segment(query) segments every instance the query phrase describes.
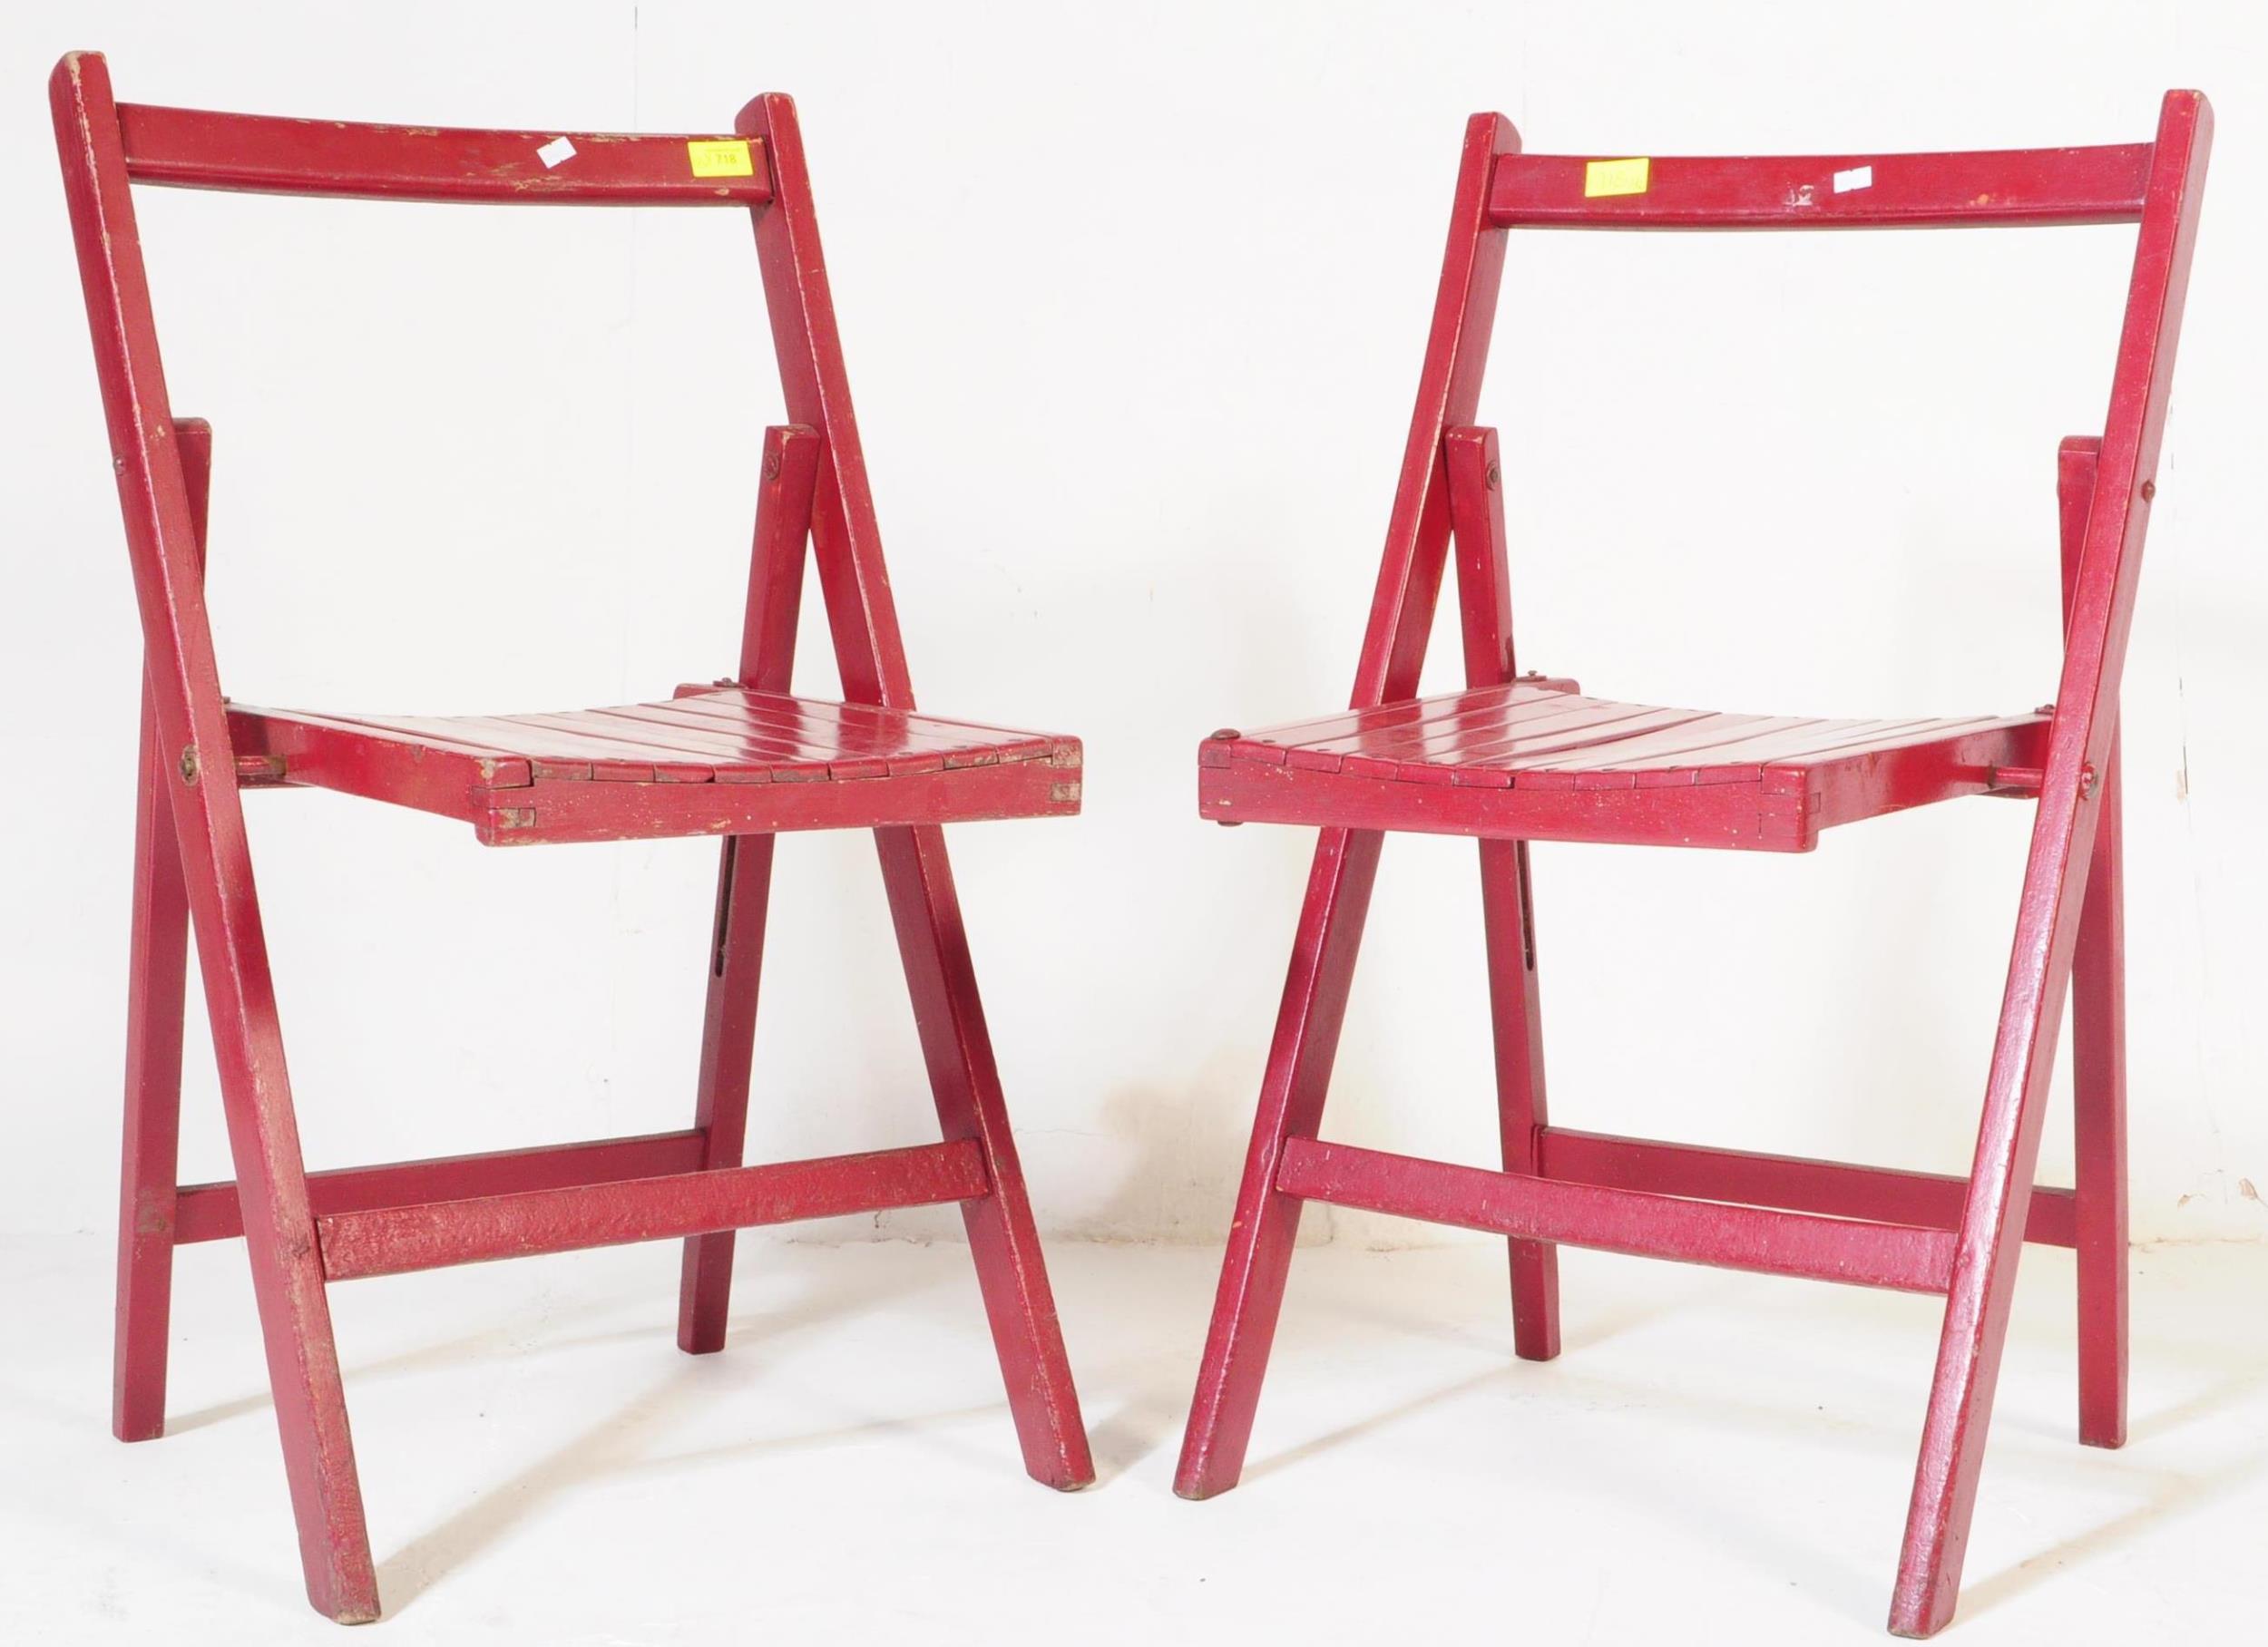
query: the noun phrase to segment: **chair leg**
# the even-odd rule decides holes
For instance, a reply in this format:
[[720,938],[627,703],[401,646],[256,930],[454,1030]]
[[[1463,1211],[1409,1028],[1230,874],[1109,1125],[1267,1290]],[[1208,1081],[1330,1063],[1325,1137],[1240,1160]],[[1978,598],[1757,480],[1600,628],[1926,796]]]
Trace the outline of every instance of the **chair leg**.
[[2021,901],[2016,948],[2002,1008],[1979,1138],[1957,1237],[1942,1330],[1890,1617],[1892,1633],[1921,1638],[1943,1628],[1954,1613],[2036,1171],[2048,1082],[2078,925],[2068,878],[2087,863],[2078,831],[2065,835],[2045,817],[2053,797],[2044,798]]
[[1027,1470],[1035,1479],[1063,1491],[1085,1487],[1095,1479],[1089,1447],[980,1001],[965,931],[940,828],[924,826],[877,829],[875,834],[884,880],[943,1136],[947,1141],[973,1140],[984,1154],[992,1194],[963,1204],[966,1230]]
[[319,1241],[308,1195],[273,989],[240,812],[206,799],[202,831],[181,830],[185,872],[210,1019],[249,1259],[309,1601],[318,1611],[340,1623],[369,1622],[379,1614],[379,1603],[327,1302]]
[[1175,1483],[1178,1495],[1198,1500],[1230,1489],[1240,1476],[1280,1309],[1303,1203],[1275,1187],[1284,1139],[1315,1135],[1320,1121],[1383,843],[1380,832],[1326,829],[1321,833],[1260,1096],[1248,1155]]
[[179,1115],[189,914],[168,785],[171,776],[161,755],[153,705],[144,688],[137,801],[113,1371],[113,1432],[122,1442],[151,1439],[163,1434],[178,1167]]
[[[696,1126],[705,1134],[701,1165],[706,1169],[734,1168],[742,1164],[763,946],[776,837],[769,835],[729,836],[723,842],[699,1078]],[[735,1233],[728,1231],[690,1237],[684,1244],[678,1343],[689,1354],[714,1353],[724,1346],[735,1245]]]
[[[1503,1164],[1505,1171],[1532,1174],[1538,1169],[1538,1134],[1547,1116],[1529,853],[1526,842],[1483,840],[1479,843]],[[1523,1360],[1549,1360],[1560,1352],[1557,1246],[1549,1243],[1513,1239],[1509,1243],[1515,1351]]]
[[2128,1215],[2120,761],[2115,736],[2103,778],[2102,812],[2090,865],[2072,971],[2078,1334],[2079,1437],[2086,1445],[2116,1448],[2125,1442],[2128,1352]]

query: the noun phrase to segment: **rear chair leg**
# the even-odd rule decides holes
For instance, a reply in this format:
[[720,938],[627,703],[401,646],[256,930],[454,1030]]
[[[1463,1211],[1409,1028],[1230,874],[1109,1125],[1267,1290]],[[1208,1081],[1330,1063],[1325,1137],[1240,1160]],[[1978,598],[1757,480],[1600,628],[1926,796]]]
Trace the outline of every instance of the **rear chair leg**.
[[122,1442],[152,1439],[163,1433],[178,1163],[179,1112],[189,914],[169,789],[173,775],[161,750],[154,707],[144,686],[138,784],[114,1350],[113,1432]]
[[2102,813],[2088,878],[2072,975],[2080,1440],[2090,1447],[2118,1447],[2126,1439],[2128,1348],[2128,1220],[2123,906],[2119,755],[2115,737],[2102,785]]
[[[742,1165],[761,963],[776,836],[762,834],[728,837],[722,845],[695,1122],[703,1134],[703,1169],[733,1168]],[[714,1353],[724,1346],[735,1243],[734,1231],[692,1236],[684,1244],[678,1343],[689,1354]]]
[[[2079,1437],[2087,1445],[2116,1448],[2125,1442],[2127,1378],[2128,1254],[2120,744],[2115,728],[2102,775],[2101,808],[2074,956],[2071,988],[2077,1277]],[[2064,442],[2058,456],[2064,599],[2067,615],[2075,591],[2099,462],[2099,439],[2076,436]]]
[[1095,1479],[1091,1458],[974,979],[967,940],[940,828],[887,827],[875,832],[886,891],[943,1137],[948,1141],[974,1140],[983,1153],[992,1188],[988,1197],[962,1204],[967,1233],[1026,1467],[1035,1479],[1061,1490],[1081,1489]]
[[[179,1111],[190,911],[171,792],[178,775],[161,737],[152,685],[145,675],[142,700],[130,973],[113,1368],[113,1433],[124,1442],[154,1438],[163,1432],[178,1174]],[[193,570],[201,579],[204,568],[212,449],[210,426],[204,419],[184,418],[173,423],[191,517]]]
[[1327,829],[1321,833],[1256,1116],[1248,1155],[1175,1483],[1175,1492],[1184,1498],[1202,1499],[1230,1489],[1239,1479],[1280,1310],[1303,1203],[1275,1187],[1284,1139],[1315,1136],[1321,1118],[1383,842],[1381,832]]
[[[1534,1174],[1539,1169],[1539,1132],[1547,1116],[1528,843],[1484,839],[1479,844],[1504,1171]],[[1522,1360],[1553,1360],[1560,1350],[1557,1246],[1549,1243],[1513,1239],[1509,1243],[1515,1351]]]

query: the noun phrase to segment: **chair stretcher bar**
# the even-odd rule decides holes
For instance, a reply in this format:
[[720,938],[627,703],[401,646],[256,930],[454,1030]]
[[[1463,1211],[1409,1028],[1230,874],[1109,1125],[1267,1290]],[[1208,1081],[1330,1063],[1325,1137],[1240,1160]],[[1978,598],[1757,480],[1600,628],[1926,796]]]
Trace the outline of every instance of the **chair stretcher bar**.
[[326,1281],[341,1281],[504,1258],[701,1234],[758,1225],[987,1197],[992,1186],[976,1142],[960,1140],[936,1145],[764,1165],[689,1172],[623,1181],[524,1191],[318,1216],[317,1224]]
[[[425,1159],[311,1173],[307,1178],[313,1212],[319,1217],[435,1202],[652,1177],[694,1170],[702,1159],[703,1135],[698,1129]],[[244,1233],[237,1188],[233,1181],[181,1186],[177,1194],[172,1238],[177,1245],[237,1238]]]
[[1943,1293],[1949,1284],[1955,1237],[1948,1231],[1709,1202],[1433,1162],[1311,1139],[1286,1139],[1276,1180],[1278,1190],[1304,1199],[1508,1235],[1632,1254],[1909,1291]]
[[[1948,1231],[1957,1230],[1968,1185],[1966,1177],[1865,1166],[1833,1161],[1677,1144],[1546,1126],[1540,1129],[1540,1176],[1559,1181]],[[2077,1245],[2076,1198],[2071,1188],[2038,1185],[2033,1189],[2024,1239],[2033,1243],[2069,1248]]]

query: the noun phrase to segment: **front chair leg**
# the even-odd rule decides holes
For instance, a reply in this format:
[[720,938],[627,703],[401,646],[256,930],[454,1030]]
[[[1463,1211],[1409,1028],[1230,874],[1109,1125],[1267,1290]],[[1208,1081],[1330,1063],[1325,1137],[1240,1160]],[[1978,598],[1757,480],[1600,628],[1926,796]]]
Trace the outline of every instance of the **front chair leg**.
[[1929,1636],[1950,1622],[1955,1608],[2035,1176],[2049,1076],[2072,965],[2097,821],[2087,810],[2100,803],[2091,776],[2074,763],[2061,772],[2051,769],[2039,804],[1974,1160],[1955,1243],[1944,1321],[1890,1618],[1893,1634]]
[[[1535,1174],[1539,1167],[1539,1133],[1547,1117],[1528,843],[1485,839],[1479,843],[1503,1166],[1508,1173]],[[1557,1247],[1552,1243],[1513,1238],[1509,1244],[1515,1352],[1521,1360],[1549,1360],[1560,1350]]]
[[153,706],[144,687],[136,823],[113,1371],[113,1432],[122,1442],[152,1439],[163,1433],[178,1169],[179,1118],[189,913],[169,788],[175,777],[161,750]]
[[1284,1139],[1315,1135],[1320,1121],[1383,843],[1379,831],[1322,831],[1299,925],[1175,1483],[1180,1496],[1200,1500],[1234,1487],[1241,1473],[1286,1281],[1303,1203],[1275,1186]]
[[941,828],[887,827],[875,831],[885,883],[943,1136],[947,1141],[973,1140],[984,1154],[991,1194],[961,1204],[973,1255],[1026,1467],[1035,1479],[1063,1491],[1085,1487],[1095,1479],[1091,1457],[974,979],[973,969]]
[[[703,1134],[701,1166],[711,1171],[742,1165],[761,963],[776,836],[760,834],[728,837],[722,844],[698,1090],[696,1126]],[[721,1350],[725,1339],[735,1243],[735,1232],[724,1231],[689,1237],[685,1243],[681,1270],[679,1345],[687,1353],[700,1354]]]
[[318,1611],[343,1623],[376,1618],[379,1603],[327,1301],[319,1239],[309,1200],[259,908],[236,795],[216,794],[233,780],[224,766],[220,778],[198,785],[206,831],[183,830],[184,865],[208,1003],[242,1222],[309,1600]]

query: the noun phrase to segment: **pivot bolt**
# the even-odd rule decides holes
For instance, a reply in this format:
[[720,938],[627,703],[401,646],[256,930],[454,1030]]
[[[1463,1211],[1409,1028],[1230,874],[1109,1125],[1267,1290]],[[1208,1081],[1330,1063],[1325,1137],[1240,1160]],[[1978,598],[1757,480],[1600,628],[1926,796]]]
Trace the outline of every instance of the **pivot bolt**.
[[200,764],[196,747],[191,745],[184,747],[178,764],[180,775],[184,785],[193,786],[199,782]]
[[2078,791],[2081,800],[2092,800],[2097,786],[2097,776],[2095,767],[2091,764],[2083,765],[2079,779]]

